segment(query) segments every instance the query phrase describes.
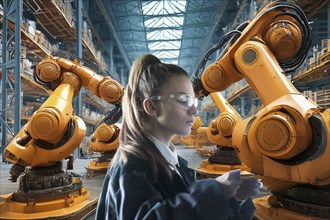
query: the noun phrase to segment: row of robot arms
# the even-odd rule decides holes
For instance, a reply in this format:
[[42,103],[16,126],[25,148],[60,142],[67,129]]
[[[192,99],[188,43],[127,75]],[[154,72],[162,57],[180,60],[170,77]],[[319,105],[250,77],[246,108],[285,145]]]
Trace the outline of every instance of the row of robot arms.
[[[217,92],[224,90],[234,83],[244,78],[262,101],[262,108],[254,115],[243,120],[236,112],[231,110],[228,103],[218,94],[219,101],[216,105],[220,111],[219,117],[211,122],[207,129],[208,139],[218,146],[218,156],[224,153],[225,160],[221,160],[225,165],[230,146],[234,148],[245,166],[253,173],[260,177],[271,195],[253,200],[257,206],[256,219],[330,219],[330,140],[329,136],[330,124],[330,109],[322,109],[315,103],[301,94],[284,74],[294,70],[305,60],[311,41],[311,30],[304,12],[295,4],[280,2],[273,2],[265,7],[254,19],[241,25],[235,30],[227,34],[212,48],[208,51],[199,66],[192,79],[196,96],[202,99],[210,94],[215,102]],[[211,64],[204,70],[206,62],[211,54],[222,46],[225,41],[229,41],[215,63]],[[229,107],[220,109],[221,105]],[[202,75],[198,73],[203,70]]]
[[[77,210],[81,209],[80,216],[91,209],[85,208],[95,206],[97,199],[90,199],[89,192],[83,185],[81,176],[73,172],[63,171],[62,161],[69,156],[81,143],[86,133],[86,127],[82,119],[75,115],[72,103],[73,99],[79,92],[82,87],[87,89],[100,98],[116,106],[107,116],[93,134],[90,143],[92,151],[101,152],[106,154],[103,158],[107,157],[107,162],[109,162],[110,155],[106,153],[115,151],[118,146],[119,127],[114,124],[121,118],[121,100],[125,89],[114,79],[102,75],[88,67],[79,64],[77,59],[71,60],[66,58],[50,56],[37,64],[35,68],[35,80],[46,87],[51,93],[49,97],[31,117],[29,121],[5,148],[4,153],[5,159],[13,164],[10,172],[14,182],[19,176],[19,189],[5,198],[5,202],[1,202],[1,219],[31,218],[65,216],[77,215]],[[58,210],[67,210],[63,212]]]

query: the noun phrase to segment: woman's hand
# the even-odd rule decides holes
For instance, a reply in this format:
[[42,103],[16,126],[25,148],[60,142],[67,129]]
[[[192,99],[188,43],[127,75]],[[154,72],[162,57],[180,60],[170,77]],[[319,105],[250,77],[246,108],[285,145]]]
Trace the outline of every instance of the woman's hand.
[[240,169],[236,169],[238,170],[234,170],[227,172],[220,176],[215,179],[217,181],[220,183],[221,187],[226,198],[227,199],[234,197],[237,191],[240,187],[241,182],[240,173]]
[[228,172],[216,178],[215,180],[219,182],[226,198],[229,199],[235,196],[237,199],[241,200],[245,200],[260,193],[259,190],[263,185],[260,179],[259,179],[255,177],[245,178],[241,178],[240,175],[240,169],[236,169],[238,170],[233,170]]
[[245,200],[249,198],[257,195],[260,193],[259,189],[263,187],[263,184],[260,179],[256,178],[257,177],[253,177],[249,178],[242,178],[241,181],[240,185],[236,192],[235,197],[239,199],[240,200]]

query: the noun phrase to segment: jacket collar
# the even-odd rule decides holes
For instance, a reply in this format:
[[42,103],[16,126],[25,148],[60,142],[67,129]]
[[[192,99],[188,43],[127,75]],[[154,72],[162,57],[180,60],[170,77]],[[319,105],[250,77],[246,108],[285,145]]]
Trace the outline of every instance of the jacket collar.
[[153,142],[164,158],[173,166],[179,165],[178,164],[178,156],[176,152],[173,144],[172,144],[169,146],[168,146],[151,135],[149,135],[149,139]]

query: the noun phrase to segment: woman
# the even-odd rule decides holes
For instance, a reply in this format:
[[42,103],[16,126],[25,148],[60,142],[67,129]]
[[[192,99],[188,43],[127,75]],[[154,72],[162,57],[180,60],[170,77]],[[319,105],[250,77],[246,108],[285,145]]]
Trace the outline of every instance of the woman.
[[96,219],[199,219],[251,219],[255,209],[250,197],[258,193],[258,189],[262,186],[258,179],[241,179],[239,170],[229,172],[215,179],[196,181],[194,171],[188,168],[185,160],[177,156],[171,141],[172,135],[189,135],[196,114],[198,101],[194,96],[193,88],[188,75],[184,70],[176,65],[163,63],[156,57],[152,55],[143,55],[134,62],[131,69],[128,84],[123,99],[123,113],[119,147],[107,174],[105,178],[97,209]]

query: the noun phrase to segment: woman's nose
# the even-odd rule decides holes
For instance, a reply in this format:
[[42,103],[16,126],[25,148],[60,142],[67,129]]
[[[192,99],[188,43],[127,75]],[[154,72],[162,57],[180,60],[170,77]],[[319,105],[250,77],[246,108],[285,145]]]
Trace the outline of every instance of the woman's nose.
[[195,115],[196,116],[198,112],[197,107],[194,105],[192,105],[188,110],[189,115]]

